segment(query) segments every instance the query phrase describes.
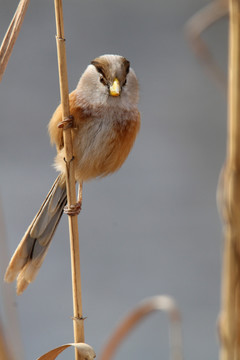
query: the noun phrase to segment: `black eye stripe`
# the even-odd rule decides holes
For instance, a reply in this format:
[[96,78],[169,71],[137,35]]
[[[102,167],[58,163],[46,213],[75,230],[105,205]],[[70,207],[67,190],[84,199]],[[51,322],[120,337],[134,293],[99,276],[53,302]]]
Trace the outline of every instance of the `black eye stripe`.
[[100,75],[99,80],[103,85],[107,85],[114,79],[112,78],[117,77],[122,85],[120,86],[125,86],[130,69],[130,63],[127,59],[123,58],[122,64],[119,64],[121,69],[117,70],[114,77],[109,68],[109,64],[99,60],[98,58],[97,58],[90,63],[95,67],[97,71]]
[[102,69],[103,68],[97,67],[96,66],[97,71],[104,77],[105,77],[104,73]]
[[126,76],[129,72],[130,68],[130,63],[125,57],[123,60],[123,65],[125,69],[126,73]]
[[95,66],[96,70],[105,78],[106,78],[102,67],[98,62],[93,60],[91,63],[91,64]]

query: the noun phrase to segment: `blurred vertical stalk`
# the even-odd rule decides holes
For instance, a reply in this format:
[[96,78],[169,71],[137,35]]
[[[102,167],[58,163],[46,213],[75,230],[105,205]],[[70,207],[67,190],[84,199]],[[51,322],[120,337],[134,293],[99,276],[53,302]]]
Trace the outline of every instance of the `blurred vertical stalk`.
[[[16,304],[15,286],[0,281],[0,286],[1,302],[3,306],[3,313],[4,327],[1,328],[1,318],[0,321],[0,359],[3,360],[5,359],[2,354],[4,350],[3,341],[7,341],[7,345],[5,346],[11,354],[11,359],[24,360],[24,353],[22,341],[21,336],[20,326],[18,314],[18,310]],[[0,275],[1,281],[4,277],[5,269],[7,268],[9,256],[8,252],[7,239],[6,228],[4,218],[3,209],[0,197]]]
[[230,10],[229,56],[229,78],[228,101],[228,128],[227,151],[226,163],[221,175],[219,189],[219,193],[220,207],[225,225],[225,232],[223,262],[221,311],[219,329],[221,343],[220,356],[220,360],[240,360],[240,210],[240,110],[240,0],[229,0]]
[[[82,312],[82,299],[81,286],[80,263],[79,241],[77,215],[72,216],[68,216],[69,224],[70,249],[71,255],[72,284],[73,302],[73,317],[74,337],[75,343],[84,342],[84,328]],[[62,110],[62,120],[69,119],[70,115],[69,108],[69,95],[68,86],[67,69],[66,56],[64,32],[62,1],[60,0],[55,0],[55,11],[57,35],[56,37],[57,45],[59,76]],[[75,183],[72,139],[71,128],[68,128],[63,131],[65,154],[66,170],[66,184],[67,190],[68,206],[76,204],[76,196]],[[80,355],[77,349],[75,351],[75,359],[80,360]]]
[[6,341],[5,341],[3,329],[1,323],[0,324],[0,359],[3,360],[13,360],[12,356],[11,356],[7,347]]

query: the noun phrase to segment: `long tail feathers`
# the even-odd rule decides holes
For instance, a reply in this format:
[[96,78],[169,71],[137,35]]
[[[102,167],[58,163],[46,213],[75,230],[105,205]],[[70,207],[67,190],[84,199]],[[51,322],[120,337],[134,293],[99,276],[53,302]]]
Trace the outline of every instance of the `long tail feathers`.
[[35,278],[40,268],[48,250],[50,243],[63,212],[64,207],[67,201],[66,187],[62,180],[62,176],[60,174],[55,181],[40,209],[27,230],[11,259],[5,274],[4,280],[7,282],[13,282],[17,277],[17,294],[21,294]]

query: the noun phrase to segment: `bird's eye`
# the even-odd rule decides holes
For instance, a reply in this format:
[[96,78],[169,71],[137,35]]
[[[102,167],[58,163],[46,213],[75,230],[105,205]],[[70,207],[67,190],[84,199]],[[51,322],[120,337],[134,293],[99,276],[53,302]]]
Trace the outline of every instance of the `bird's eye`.
[[124,84],[123,82],[122,86],[125,86],[127,82],[127,79],[125,79]]
[[104,85],[106,85],[106,82],[103,76],[100,77],[100,82]]

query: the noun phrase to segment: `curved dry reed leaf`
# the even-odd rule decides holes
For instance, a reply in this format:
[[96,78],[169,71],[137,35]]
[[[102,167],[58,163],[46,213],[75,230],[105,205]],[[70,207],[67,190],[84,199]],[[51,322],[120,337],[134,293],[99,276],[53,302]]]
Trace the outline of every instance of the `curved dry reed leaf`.
[[208,4],[192,16],[187,22],[185,26],[185,32],[188,40],[194,52],[198,58],[202,61],[206,68],[225,92],[227,91],[227,77],[224,72],[219,66],[217,62],[206,44],[202,37],[202,33],[216,22],[222,18],[228,15],[228,0],[213,0]]
[[181,320],[180,313],[174,300],[171,297],[163,295],[165,296],[155,296],[147,299],[143,301],[138,305],[122,320],[113,333],[110,338],[108,342],[100,355],[99,360],[112,360],[117,349],[122,342],[127,336],[130,331],[141,321],[147,316],[151,313],[158,310],[163,311],[167,313],[169,317],[170,340],[171,350],[171,360],[183,360],[182,341],[181,324]]
[[93,360],[96,356],[96,355],[93,349],[90,345],[83,343],[71,343],[63,345],[62,345],[52,350],[38,358],[37,360],[55,360],[57,357],[59,355],[66,349],[72,346],[78,349],[78,351],[80,355],[80,360]]

